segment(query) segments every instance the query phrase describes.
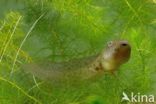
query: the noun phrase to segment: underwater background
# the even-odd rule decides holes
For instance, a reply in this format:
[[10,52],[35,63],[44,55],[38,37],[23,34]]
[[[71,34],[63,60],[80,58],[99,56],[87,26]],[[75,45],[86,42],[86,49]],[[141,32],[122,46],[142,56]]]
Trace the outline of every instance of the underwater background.
[[[156,0],[0,0],[0,104],[134,104],[129,102],[121,102],[122,94],[125,91],[129,96],[131,92],[149,95],[152,94],[156,96]],[[70,59],[87,57],[94,55],[100,52],[109,40],[128,40],[131,45],[132,49],[131,57],[128,63],[121,66],[117,73],[117,78],[111,75],[105,75],[100,79],[95,82],[81,83],[75,87],[71,86],[56,86],[38,78],[21,70],[21,66],[24,64],[34,62],[41,60],[60,61],[70,60]]]

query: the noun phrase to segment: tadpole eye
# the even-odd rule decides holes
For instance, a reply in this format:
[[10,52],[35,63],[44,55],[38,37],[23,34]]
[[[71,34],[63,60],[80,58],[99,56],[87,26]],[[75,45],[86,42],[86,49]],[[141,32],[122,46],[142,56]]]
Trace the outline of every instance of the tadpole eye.
[[123,46],[127,46],[127,44],[125,43],[120,44]]
[[110,47],[112,46],[113,42],[111,41],[107,43],[107,46]]
[[121,41],[120,45],[123,46],[128,46],[128,41]]

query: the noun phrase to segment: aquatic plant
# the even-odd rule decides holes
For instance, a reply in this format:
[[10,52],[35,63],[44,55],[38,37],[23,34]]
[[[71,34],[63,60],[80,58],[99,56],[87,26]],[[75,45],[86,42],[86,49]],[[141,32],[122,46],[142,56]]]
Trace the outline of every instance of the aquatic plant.
[[[121,97],[124,90],[129,96],[131,92],[146,94],[156,94],[155,62],[156,60],[156,29],[156,4],[155,0],[81,0],[22,0],[24,1],[14,0],[10,1],[4,0],[0,0],[0,6],[1,10],[0,15],[0,92],[1,104],[121,104]],[[111,75],[105,75],[100,79],[95,82],[91,82],[78,85],[77,87],[65,86],[56,87],[48,83],[22,71],[21,66],[26,63],[39,61],[40,60],[63,61],[75,58],[81,58],[93,55],[101,51],[109,40],[117,40],[120,39],[125,39],[129,41],[132,47],[132,54],[129,62],[121,67],[117,72],[117,78]]]

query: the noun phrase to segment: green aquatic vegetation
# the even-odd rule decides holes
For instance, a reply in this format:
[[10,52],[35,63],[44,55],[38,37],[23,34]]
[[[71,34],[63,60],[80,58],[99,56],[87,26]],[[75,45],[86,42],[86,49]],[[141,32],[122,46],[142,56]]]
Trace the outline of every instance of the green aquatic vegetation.
[[[79,0],[22,0],[24,1],[16,0],[9,1],[5,0],[1,0],[0,3],[0,77],[0,103],[3,104],[121,104],[121,100],[123,91],[130,95],[131,92],[145,94],[154,94],[156,97],[156,63],[155,65],[156,57],[156,29],[156,4],[154,0]],[[131,59],[116,72],[116,77],[109,74],[104,75],[103,77],[95,81],[81,82],[77,85],[69,86],[70,84],[58,86],[59,85],[54,85],[48,81],[43,80],[25,72],[21,68],[21,66],[27,63],[33,63],[44,60],[49,61],[64,61],[75,58],[81,58],[93,55],[100,52],[105,46],[107,41],[113,40],[117,40],[119,39],[128,40],[131,45],[132,49]],[[127,104],[127,102],[122,102]]]
[[[0,58],[0,62],[3,62],[4,59],[8,64],[11,60],[15,59],[14,58],[14,54],[15,54],[18,47],[16,46],[19,44],[20,40],[23,35],[23,30],[22,32],[21,25],[22,25],[20,19],[21,21],[22,17],[18,12],[11,12],[6,15],[6,19],[2,20],[1,23],[2,24],[1,29],[0,36],[1,40],[0,43],[1,41],[0,45],[1,43],[1,48],[0,52],[1,52]],[[22,58],[22,55],[21,56]]]

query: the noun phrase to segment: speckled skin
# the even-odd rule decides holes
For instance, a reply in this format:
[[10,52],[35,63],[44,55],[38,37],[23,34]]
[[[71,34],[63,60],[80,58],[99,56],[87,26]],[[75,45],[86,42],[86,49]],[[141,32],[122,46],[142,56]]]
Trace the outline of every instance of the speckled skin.
[[27,72],[29,72],[42,79],[55,80],[61,80],[68,79],[66,80],[73,79],[86,79],[99,75],[103,75],[104,71],[113,72],[119,68],[119,66],[128,61],[130,57],[131,49],[131,48],[128,42],[124,40],[117,40],[119,41],[114,41],[108,42],[107,46],[106,47],[102,52],[97,55],[89,57],[78,59],[74,59],[64,62],[57,62],[59,63],[53,62],[48,62],[32,63],[25,65],[24,66],[24,70]]

